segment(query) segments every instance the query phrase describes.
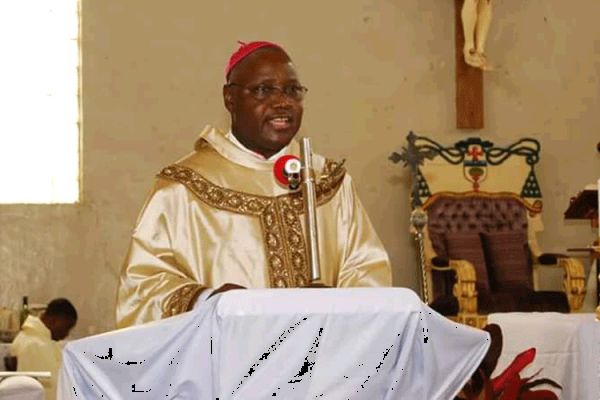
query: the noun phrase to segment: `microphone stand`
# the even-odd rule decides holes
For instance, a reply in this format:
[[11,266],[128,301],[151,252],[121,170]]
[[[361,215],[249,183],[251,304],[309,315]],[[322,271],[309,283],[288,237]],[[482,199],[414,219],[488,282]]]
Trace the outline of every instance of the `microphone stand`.
[[319,247],[316,212],[317,207],[315,190],[315,174],[312,163],[312,152],[310,138],[302,138],[301,143],[301,187],[304,200],[304,206],[305,226],[309,264],[310,262],[311,282],[320,281],[320,270]]

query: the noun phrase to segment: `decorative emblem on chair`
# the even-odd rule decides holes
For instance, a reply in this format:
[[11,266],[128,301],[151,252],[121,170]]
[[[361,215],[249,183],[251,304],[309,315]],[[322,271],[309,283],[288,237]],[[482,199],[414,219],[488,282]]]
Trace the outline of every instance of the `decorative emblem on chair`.
[[472,137],[455,143],[451,146],[446,147],[431,139],[423,136],[418,136],[411,131],[407,137],[408,145],[402,148],[401,153],[393,152],[389,158],[392,162],[397,163],[403,161],[405,167],[409,167],[413,176],[413,188],[411,192],[413,199],[413,207],[422,203],[423,199],[431,196],[430,186],[420,168],[426,159],[431,160],[438,156],[451,165],[462,165],[464,178],[471,184],[471,189],[476,192],[480,191],[481,185],[487,178],[489,166],[499,166],[513,157],[522,157],[530,169],[526,179],[522,184],[520,192],[520,197],[540,199],[542,195],[535,172],[535,166],[539,161],[540,143],[534,138],[524,138],[506,147],[495,146],[493,142],[476,137]]
[[466,150],[466,156],[463,162],[463,169],[465,178],[472,183],[473,191],[479,191],[481,183],[485,180],[487,173],[487,168],[486,153],[484,149],[491,147],[492,143],[488,141],[483,142],[480,138],[471,138],[466,141],[460,142],[455,145],[456,147],[463,146]]

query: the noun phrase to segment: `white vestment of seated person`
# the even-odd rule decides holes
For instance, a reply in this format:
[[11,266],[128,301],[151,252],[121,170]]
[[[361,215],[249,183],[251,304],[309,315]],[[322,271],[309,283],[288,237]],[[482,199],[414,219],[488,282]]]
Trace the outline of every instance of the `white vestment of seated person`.
[[52,375],[50,379],[45,379],[42,381],[46,394],[46,400],[56,400],[56,383],[61,361],[61,348],[57,342],[52,339],[50,331],[39,318],[30,315],[25,321],[20,332],[16,337],[11,346],[11,354],[17,357],[17,371],[49,371]]

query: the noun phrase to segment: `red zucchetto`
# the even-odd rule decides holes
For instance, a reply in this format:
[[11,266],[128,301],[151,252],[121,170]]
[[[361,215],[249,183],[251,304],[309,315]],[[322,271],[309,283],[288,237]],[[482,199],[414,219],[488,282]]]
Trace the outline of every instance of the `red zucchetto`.
[[274,43],[266,41],[257,41],[246,43],[239,41],[238,42],[240,45],[239,49],[231,55],[229,61],[225,70],[225,76],[227,80],[231,71],[238,63],[258,49],[266,47],[272,47],[277,48],[285,52],[282,47]]

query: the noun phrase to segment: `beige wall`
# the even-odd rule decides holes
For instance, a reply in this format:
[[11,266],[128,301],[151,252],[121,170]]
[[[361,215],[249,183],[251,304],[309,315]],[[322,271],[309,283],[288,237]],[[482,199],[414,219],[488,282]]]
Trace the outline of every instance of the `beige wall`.
[[276,41],[289,49],[309,90],[302,134],[312,136],[316,150],[331,157],[346,158],[363,201],[394,262],[395,284],[416,287],[416,266],[408,231],[407,172],[386,160],[390,152],[400,148],[409,129],[447,143],[472,135],[481,135],[502,145],[524,135],[539,138],[543,147],[538,176],[545,196],[545,231],[540,239],[546,249],[556,251],[590,242],[594,234],[586,223],[565,223],[561,217],[571,195],[598,177],[599,161],[595,150],[600,124],[598,116],[600,60],[600,3],[594,0],[579,0],[576,7],[563,0],[498,0],[489,40],[489,59],[498,67],[485,78],[486,128],[478,132],[458,131],[454,128],[454,1],[431,0],[322,2],[232,1],[83,0],[83,204],[75,206],[0,206],[0,263],[2,270],[0,305],[17,306],[20,296],[27,293],[37,303],[59,295],[71,298],[83,315],[75,334],[111,329],[118,271],[127,247],[128,235],[157,170],[190,150],[196,134],[206,122],[225,126],[227,121],[220,97],[225,62],[239,40],[267,39]]

